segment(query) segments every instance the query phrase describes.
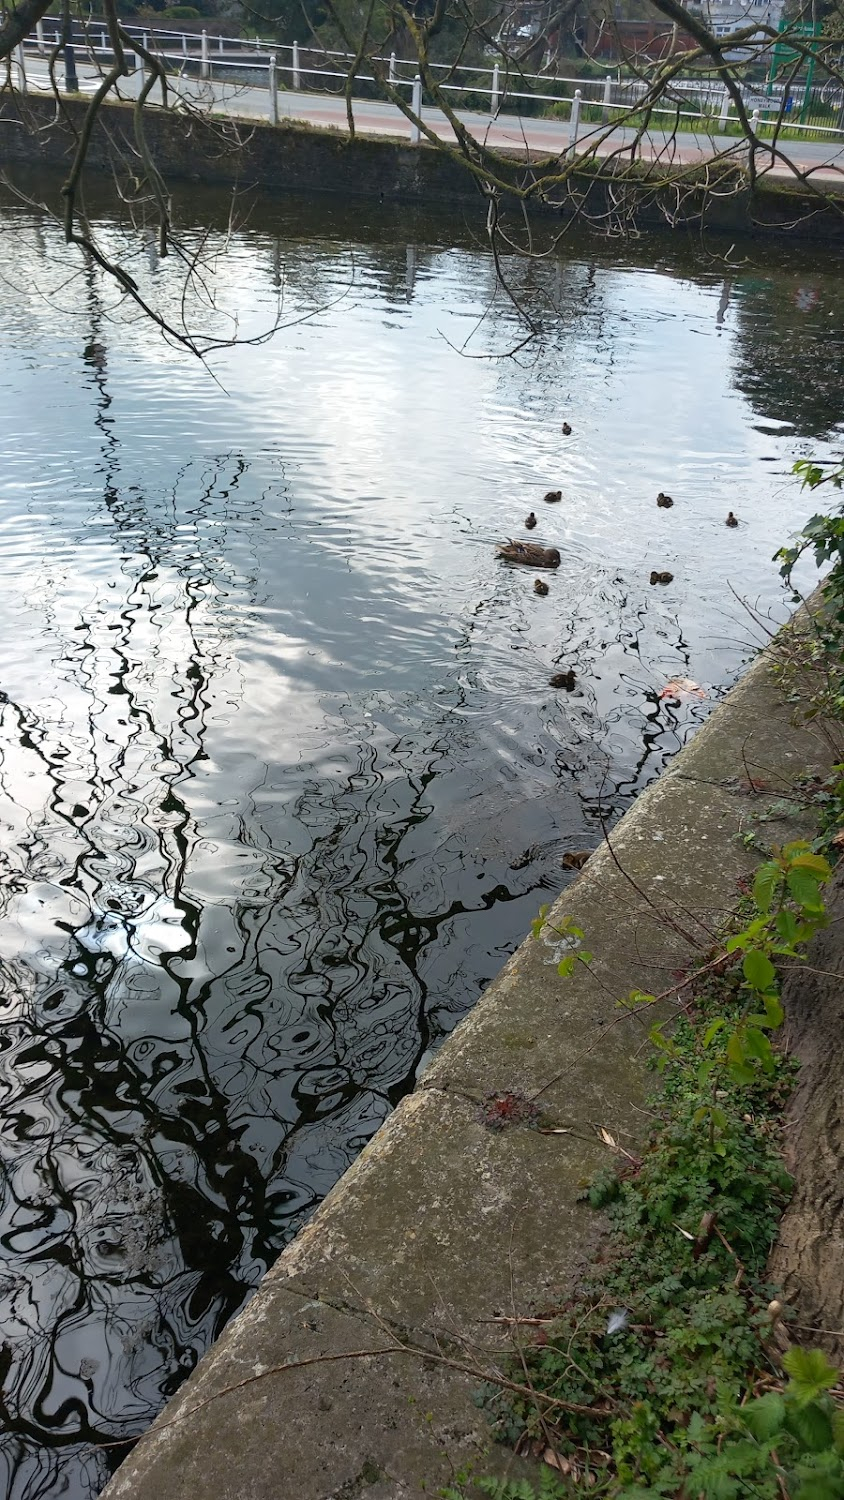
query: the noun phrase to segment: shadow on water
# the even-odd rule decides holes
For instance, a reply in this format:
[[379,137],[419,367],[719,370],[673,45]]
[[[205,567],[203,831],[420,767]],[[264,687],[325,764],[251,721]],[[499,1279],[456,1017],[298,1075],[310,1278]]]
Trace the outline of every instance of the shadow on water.
[[[834,389],[769,366],[782,326],[809,352],[840,305],[823,264],[803,276],[809,291],[777,262],[725,275],[673,251],[583,246],[548,270],[518,268],[522,294],[559,308],[541,348],[524,362],[461,362],[450,347],[476,322],[490,291],[490,268],[465,227],[444,221],[408,240],[408,216],[355,210],[356,276],[344,303],[260,351],[233,351],[218,368],[229,395],[160,346],[146,327],[116,325],[102,286],[86,273],[58,295],[2,312],[9,358],[0,381],[14,456],[0,494],[3,660],[0,706],[2,1206],[0,1210],[3,1393],[0,1491],[10,1500],[89,1500],[125,1450],[101,1446],[142,1431],[415,1078],[421,1065],[527,930],[538,903],[563,886],[562,852],[598,840],[707,710],[659,696],[671,676],[704,681],[711,705],[747,653],[742,615],[725,582],[776,605],[772,547],[800,518],[782,476],[806,436],[827,438],[841,410]],[[265,205],[231,246],[231,284],[263,317],[282,281],[292,309],[323,305],[349,276],[346,209]],[[491,541],[511,529],[560,475],[568,503],[541,521],[564,553],[546,608],[523,575],[495,562]],[[62,266],[56,233],[30,211],[7,207],[7,283],[21,262]],[[670,529],[653,510],[669,462],[680,493]],[[577,662],[579,690],[562,702],[546,682],[557,663]],[[722,525],[738,489],[747,538],[738,557]],[[657,593],[646,585],[654,550],[675,569],[677,587]],[[558,433],[564,414],[577,424],[567,448]],[[196,217],[213,220],[212,199],[196,198]]]

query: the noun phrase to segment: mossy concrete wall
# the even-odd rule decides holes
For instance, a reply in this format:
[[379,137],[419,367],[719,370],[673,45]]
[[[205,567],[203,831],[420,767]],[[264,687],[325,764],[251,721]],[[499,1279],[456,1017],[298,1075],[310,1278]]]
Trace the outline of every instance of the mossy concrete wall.
[[[677,983],[677,971],[708,950],[719,925],[736,903],[738,884],[758,863],[744,835],[757,831],[769,842],[807,834],[813,814],[783,799],[802,773],[827,774],[835,755],[820,730],[796,721],[797,707],[782,696],[770,650],[756,662],[663,775],[641,797],[554,904],[540,936],[527,939],[435,1058],[416,1090],[400,1104],[266,1277],[261,1287],[111,1480],[103,1500],[354,1500],[405,1500],[437,1492],[465,1462],[496,1473],[522,1462],[493,1445],[473,1394],[510,1344],[511,1318],[528,1313],[564,1292],[594,1249],[599,1218],[579,1200],[582,1183],[612,1156],[600,1131],[629,1146],[647,1130],[646,1028],[615,1005],[635,987],[657,993]],[[534,1097],[541,1118],[497,1130],[489,1127],[489,1096]],[[557,968],[566,918],[583,928],[595,962],[562,979]]]
[[[316,129],[285,122],[276,127],[253,119],[242,121],[150,108],[145,113],[145,131],[150,150],[165,178],[293,193],[326,193],[416,204],[474,206],[485,216],[486,204],[476,180],[458,157],[426,145],[415,147],[385,138]],[[787,233],[791,238],[844,239],[844,217],[808,192],[766,178],[752,195],[735,176],[733,190],[710,193],[684,185],[654,187],[643,171],[642,178],[615,184],[611,200],[606,182],[578,175],[561,192],[559,205],[532,206],[535,212],[558,217],[580,212],[597,223],[620,220],[619,195],[624,196],[624,222],[654,228],[701,226],[727,233]],[[0,161],[65,168],[70,164],[88,101],[66,97],[57,119],[54,100],[8,94],[0,100]],[[104,106],[92,133],[86,161],[92,170],[121,170],[137,156],[131,103]],[[513,160],[509,181],[519,186],[530,180],[531,166]]]

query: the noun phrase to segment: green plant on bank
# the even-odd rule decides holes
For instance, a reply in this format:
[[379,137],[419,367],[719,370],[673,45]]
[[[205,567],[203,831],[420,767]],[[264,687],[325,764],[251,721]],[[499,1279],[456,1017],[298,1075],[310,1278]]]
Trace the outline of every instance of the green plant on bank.
[[[602,1173],[586,1190],[588,1201],[608,1214],[609,1234],[599,1263],[564,1305],[547,1309],[538,1339],[522,1344],[512,1372],[532,1394],[515,1395],[491,1384],[480,1394],[498,1439],[547,1460],[536,1482],[475,1479],[473,1491],[504,1500],[554,1500],[587,1490],[625,1500],[649,1494],[708,1500],[840,1500],[844,1493],[844,1420],[832,1391],[839,1377],[821,1352],[792,1347],[783,1356],[781,1311],[764,1271],[791,1185],[777,1149],[777,1123],[790,1087],[792,1065],[772,1048],[770,1037],[784,1019],[776,965],[799,962],[811,937],[827,922],[821,887],[831,870],[826,858],[801,840],[774,851],[758,870],[742,912],[743,923],[701,967],[673,1029],[658,1022],[650,1031],[663,1081],[655,1129],[640,1162]],[[557,966],[564,977],[592,961],[580,928],[568,920],[554,930],[568,948]],[[657,998],[636,990],[622,1004],[638,1012]],[[543,912],[533,928],[537,935],[548,927]],[[468,1493],[462,1486],[441,1492],[453,1498]]]
[[[822,585],[824,608],[814,619],[812,636],[809,645],[812,666],[822,674],[823,684],[815,693],[814,713],[844,720],[844,504],[839,503],[834,513],[817,513],[806,523],[795,543],[779,550],[775,556],[782,576],[792,589],[795,602],[801,597],[794,585],[793,574],[795,566],[804,553],[811,552],[818,567],[830,566]],[[814,491],[826,486],[839,493],[844,485],[844,464],[824,465],[812,460],[804,460],[794,464],[794,472],[800,476],[805,487]]]

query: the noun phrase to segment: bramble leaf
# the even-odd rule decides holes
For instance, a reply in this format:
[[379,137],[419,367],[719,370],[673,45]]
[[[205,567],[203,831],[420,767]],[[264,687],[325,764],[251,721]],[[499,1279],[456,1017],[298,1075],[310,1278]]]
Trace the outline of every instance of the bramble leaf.
[[782,1361],[783,1366],[791,1378],[786,1392],[799,1403],[804,1404],[814,1400],[826,1390],[835,1385],[838,1379],[838,1371],[829,1361],[823,1351],[815,1349],[808,1350],[798,1347],[790,1348],[784,1355]]
[[777,1392],[771,1391],[744,1406],[741,1411],[741,1418],[753,1435],[763,1442],[773,1438],[783,1427],[786,1414],[786,1403]]

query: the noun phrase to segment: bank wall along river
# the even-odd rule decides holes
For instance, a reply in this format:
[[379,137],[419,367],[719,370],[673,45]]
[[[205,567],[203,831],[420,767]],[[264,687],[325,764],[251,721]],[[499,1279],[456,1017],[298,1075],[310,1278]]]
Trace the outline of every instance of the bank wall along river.
[[[114,306],[114,296],[65,252],[57,227],[20,202],[3,204],[0,402],[6,460],[0,480],[0,750],[3,1180],[0,1238],[5,1401],[1,1493],[16,1500],[90,1500],[122,1450],[96,1447],[143,1429],[527,930],[538,906],[563,884],[563,853],[594,843],[688,735],[747,657],[754,632],[729,586],[781,619],[787,610],[770,554],[814,507],[787,475],[795,456],[828,450],[841,409],[836,357],[842,307],[830,262],[735,250],[731,267],[663,240],[628,247],[573,240],[553,261],[512,269],[518,292],[544,324],[544,337],[514,358],[498,358],[522,337],[510,306],[495,294],[490,263],[473,225],[355,208],[264,202],[226,245],[224,204],[198,194],[177,205],[187,224],[215,223],[222,300],[248,333],[287,323],[269,343],[224,351],[207,371]],[[493,542],[520,530],[530,508],[563,558],[546,600],[533,595],[533,577],[495,562]],[[151,294],[175,305],[176,277],[147,244],[111,225],[109,239]],[[658,695],[678,675],[699,680],[708,698],[673,707]],[[547,678],[574,662],[580,691],[557,695]],[[674,572],[667,589],[648,586],[652,566]],[[675,496],[673,510],[656,510],[658,489]]]

